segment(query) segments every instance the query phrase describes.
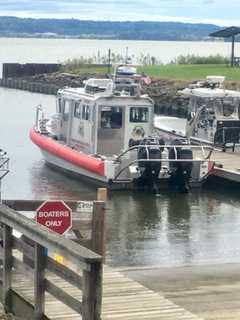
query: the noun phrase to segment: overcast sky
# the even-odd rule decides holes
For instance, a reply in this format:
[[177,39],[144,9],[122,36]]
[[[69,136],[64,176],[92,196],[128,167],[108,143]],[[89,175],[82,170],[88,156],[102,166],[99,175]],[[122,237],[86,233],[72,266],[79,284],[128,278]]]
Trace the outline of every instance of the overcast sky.
[[150,0],[0,0],[0,15],[6,15],[22,17],[45,18],[69,18],[99,20],[116,20],[120,21],[131,20],[170,21],[212,23],[224,26],[235,25],[240,26],[240,0]]

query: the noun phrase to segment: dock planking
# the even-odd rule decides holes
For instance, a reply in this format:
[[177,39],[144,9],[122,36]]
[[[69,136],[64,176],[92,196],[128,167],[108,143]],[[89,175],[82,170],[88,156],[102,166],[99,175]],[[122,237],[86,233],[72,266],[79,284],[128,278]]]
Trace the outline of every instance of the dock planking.
[[[237,152],[232,152],[228,150],[227,152],[224,152],[220,150],[215,148],[212,152],[210,158],[210,160],[214,162],[214,168],[212,172],[211,171],[211,176],[214,176],[222,178],[228,181],[236,182],[239,183],[240,181],[240,155],[239,151]],[[200,147],[199,149],[195,150],[194,151],[194,158],[197,159],[203,159],[202,156],[202,152]],[[207,154],[207,152],[205,152],[205,157]]]
[[227,152],[217,151],[219,150],[214,150],[212,154],[211,158],[215,163],[216,164],[213,171],[212,175],[215,176],[226,179],[226,180],[236,182],[240,182],[240,153]]
[[[103,286],[103,299],[101,319],[106,320],[154,320],[158,319],[173,320],[200,320],[202,319],[165,298],[163,295],[148,289],[139,283],[128,278],[119,272],[106,266],[104,267]],[[48,293],[46,293],[45,313],[49,319],[63,320],[82,319],[80,315],[57,300]],[[24,296],[29,302],[33,303],[34,296],[31,279],[15,274],[14,288],[19,294]],[[79,300],[81,299],[81,292],[75,287],[54,275],[49,273],[47,278],[61,288],[72,297]]]

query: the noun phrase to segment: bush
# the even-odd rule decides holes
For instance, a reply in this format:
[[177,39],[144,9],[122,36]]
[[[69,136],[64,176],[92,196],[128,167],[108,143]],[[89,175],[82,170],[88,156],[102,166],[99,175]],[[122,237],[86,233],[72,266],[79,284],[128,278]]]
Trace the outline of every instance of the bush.
[[190,65],[197,64],[227,64],[229,63],[229,59],[226,57],[225,57],[218,54],[217,55],[203,56],[189,55],[185,56],[181,55],[178,57],[173,61],[170,63],[177,64],[192,64]]

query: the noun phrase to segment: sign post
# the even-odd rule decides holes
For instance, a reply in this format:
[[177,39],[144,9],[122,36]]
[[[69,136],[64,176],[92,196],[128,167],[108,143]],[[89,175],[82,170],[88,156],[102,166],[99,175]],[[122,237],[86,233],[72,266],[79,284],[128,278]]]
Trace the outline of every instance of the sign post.
[[55,232],[62,235],[69,230],[72,226],[72,210],[64,203],[65,202],[60,200],[56,201],[50,201],[45,201],[36,211],[36,218],[35,218],[38,223],[43,225]]

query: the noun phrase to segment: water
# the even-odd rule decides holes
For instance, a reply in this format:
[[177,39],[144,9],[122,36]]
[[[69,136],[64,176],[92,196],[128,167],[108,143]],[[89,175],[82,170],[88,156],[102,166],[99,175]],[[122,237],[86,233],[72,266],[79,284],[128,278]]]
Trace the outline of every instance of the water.
[[[114,266],[165,266],[188,265],[206,263],[240,262],[240,203],[239,190],[220,190],[213,189],[204,189],[198,192],[193,191],[186,195],[184,194],[162,192],[159,197],[144,193],[138,194],[126,192],[119,192],[111,193],[107,206],[107,263]],[[35,119],[35,106],[41,102],[50,115],[54,110],[54,97],[14,90],[0,88],[0,103],[1,107],[0,128],[0,146],[8,151],[11,159],[11,173],[3,180],[3,199],[77,199],[96,195],[96,189],[80,182],[67,177],[46,167],[39,151],[31,142],[28,136],[28,132]]]
[[[180,55],[186,55],[191,54],[205,56],[220,54],[220,55],[230,57],[231,53],[231,44],[224,42],[189,42],[167,41],[146,41],[100,40],[74,39],[33,39],[11,38],[0,38],[0,63],[8,62],[23,63],[31,62],[36,63],[60,63],[72,58],[89,57],[97,56],[99,51],[102,56],[107,56],[108,49],[110,48],[114,54],[121,54],[124,58],[127,50],[129,55],[134,57],[134,63],[142,56],[149,54],[155,57],[165,63],[169,62]],[[236,43],[236,55],[240,48],[240,43]]]

